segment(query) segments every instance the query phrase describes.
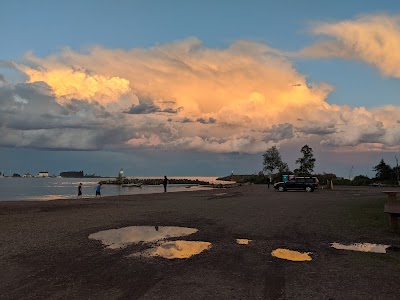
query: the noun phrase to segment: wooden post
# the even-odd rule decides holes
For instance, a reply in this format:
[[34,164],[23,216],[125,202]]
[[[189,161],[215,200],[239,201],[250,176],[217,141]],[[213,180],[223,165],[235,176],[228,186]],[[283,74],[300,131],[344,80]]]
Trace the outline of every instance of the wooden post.
[[388,198],[388,201],[386,205],[385,204],[384,212],[389,214],[390,228],[395,230],[399,229],[399,226],[398,219],[400,215],[400,203],[398,203],[396,197],[399,192],[397,191],[383,191],[383,193],[387,194]]
[[398,215],[396,214],[391,213],[390,215],[389,213],[390,223],[390,228],[393,229],[397,230],[399,228],[398,219]]

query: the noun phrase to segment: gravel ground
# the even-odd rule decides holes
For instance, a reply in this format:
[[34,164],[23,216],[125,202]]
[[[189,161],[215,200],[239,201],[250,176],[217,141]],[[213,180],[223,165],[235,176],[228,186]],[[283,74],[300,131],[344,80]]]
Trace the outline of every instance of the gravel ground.
[[[313,193],[299,192],[278,192],[263,185],[253,185],[220,190],[140,195],[40,202],[0,202],[0,299],[212,299],[399,299],[400,277],[400,234],[388,228],[388,217],[382,212],[386,197],[380,188],[336,188],[332,190],[317,190]],[[145,244],[135,244],[121,250],[106,249],[99,241],[88,239],[89,235],[98,231],[136,225],[161,226],[180,226],[198,228],[198,232],[183,238],[187,240],[212,242],[212,248],[188,259],[175,259],[132,257],[126,256],[146,248]],[[395,246],[387,254],[367,253],[333,249],[329,246],[332,242],[347,243],[375,243]],[[272,257],[271,252],[277,248],[285,248],[302,252],[312,252],[312,261],[294,262]],[[236,245],[237,238],[254,240],[248,245]]]

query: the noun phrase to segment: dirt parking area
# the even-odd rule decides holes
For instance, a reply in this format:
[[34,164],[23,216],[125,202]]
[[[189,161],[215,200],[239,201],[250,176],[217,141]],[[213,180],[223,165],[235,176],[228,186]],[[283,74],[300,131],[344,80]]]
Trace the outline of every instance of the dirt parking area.
[[[388,217],[382,211],[387,198],[382,189],[373,187],[321,189],[311,193],[301,192],[278,192],[264,185],[252,185],[221,190],[113,197],[97,199],[61,200],[42,202],[0,202],[0,285],[1,299],[209,299],[399,299],[400,277],[400,233],[389,229]],[[146,250],[149,246],[143,243],[131,244],[122,249],[108,249],[99,241],[87,238],[92,234],[103,230],[121,228],[127,226],[179,226],[199,229],[196,233],[183,237],[188,241],[202,241],[211,243],[211,248],[186,259],[167,259],[159,257],[128,256]],[[333,241],[344,244],[367,243],[391,245],[386,254],[338,250],[331,247]],[[281,248],[310,253],[311,261],[291,261],[271,256],[271,251]],[[252,239],[248,245],[238,245],[236,239]],[[177,237],[170,240],[183,240]]]

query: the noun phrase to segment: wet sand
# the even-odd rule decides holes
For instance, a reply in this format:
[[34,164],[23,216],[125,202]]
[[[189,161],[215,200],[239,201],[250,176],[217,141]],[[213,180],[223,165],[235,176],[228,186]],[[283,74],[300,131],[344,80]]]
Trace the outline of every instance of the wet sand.
[[[387,254],[367,253],[333,249],[329,243],[373,243],[400,246],[400,234],[389,229],[387,216],[382,211],[387,200],[381,188],[337,188],[333,190],[318,190],[313,193],[299,192],[278,192],[263,185],[253,185],[233,188],[193,192],[168,193],[39,202],[0,202],[0,283],[1,299],[398,299],[400,283],[400,251],[389,250]],[[88,239],[90,234],[103,230],[135,225],[158,226],[179,226],[196,228],[200,231],[183,238],[190,241],[203,241],[212,243],[212,248],[188,259],[126,257],[132,253],[147,249],[146,244],[135,244],[121,250],[106,249],[99,241]],[[311,252],[312,261],[287,261],[270,255],[277,247],[303,252]],[[238,245],[236,239],[252,239],[248,245]]]

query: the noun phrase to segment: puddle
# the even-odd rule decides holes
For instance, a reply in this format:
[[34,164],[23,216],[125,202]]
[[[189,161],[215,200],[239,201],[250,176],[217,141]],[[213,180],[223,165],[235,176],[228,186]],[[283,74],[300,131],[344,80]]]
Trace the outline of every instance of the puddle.
[[101,241],[103,245],[110,249],[117,249],[126,247],[130,244],[139,243],[139,242],[148,243],[154,242],[165,239],[169,238],[185,236],[192,234],[198,231],[197,229],[193,228],[179,227],[157,226],[131,226],[117,229],[113,229],[102,231],[89,235],[89,239],[92,239]]
[[248,245],[251,241],[252,243],[252,240],[246,239],[236,239],[236,243],[240,245]]
[[294,261],[310,261],[312,260],[311,255],[310,257],[311,252],[300,252],[286,249],[278,248],[271,252],[272,256],[283,259]]
[[212,195],[214,196],[223,196],[229,194],[225,192],[221,193],[218,193]]
[[345,245],[338,243],[335,242],[331,244],[331,247],[341,250],[347,250],[365,252],[382,253],[386,253],[386,249],[390,247],[390,245],[371,244],[369,243],[356,243],[349,245]]
[[160,257],[168,259],[182,259],[191,257],[211,248],[211,243],[207,242],[197,241],[189,241],[179,240],[177,241],[171,241],[163,242],[158,246],[140,253],[135,253],[129,256]]

